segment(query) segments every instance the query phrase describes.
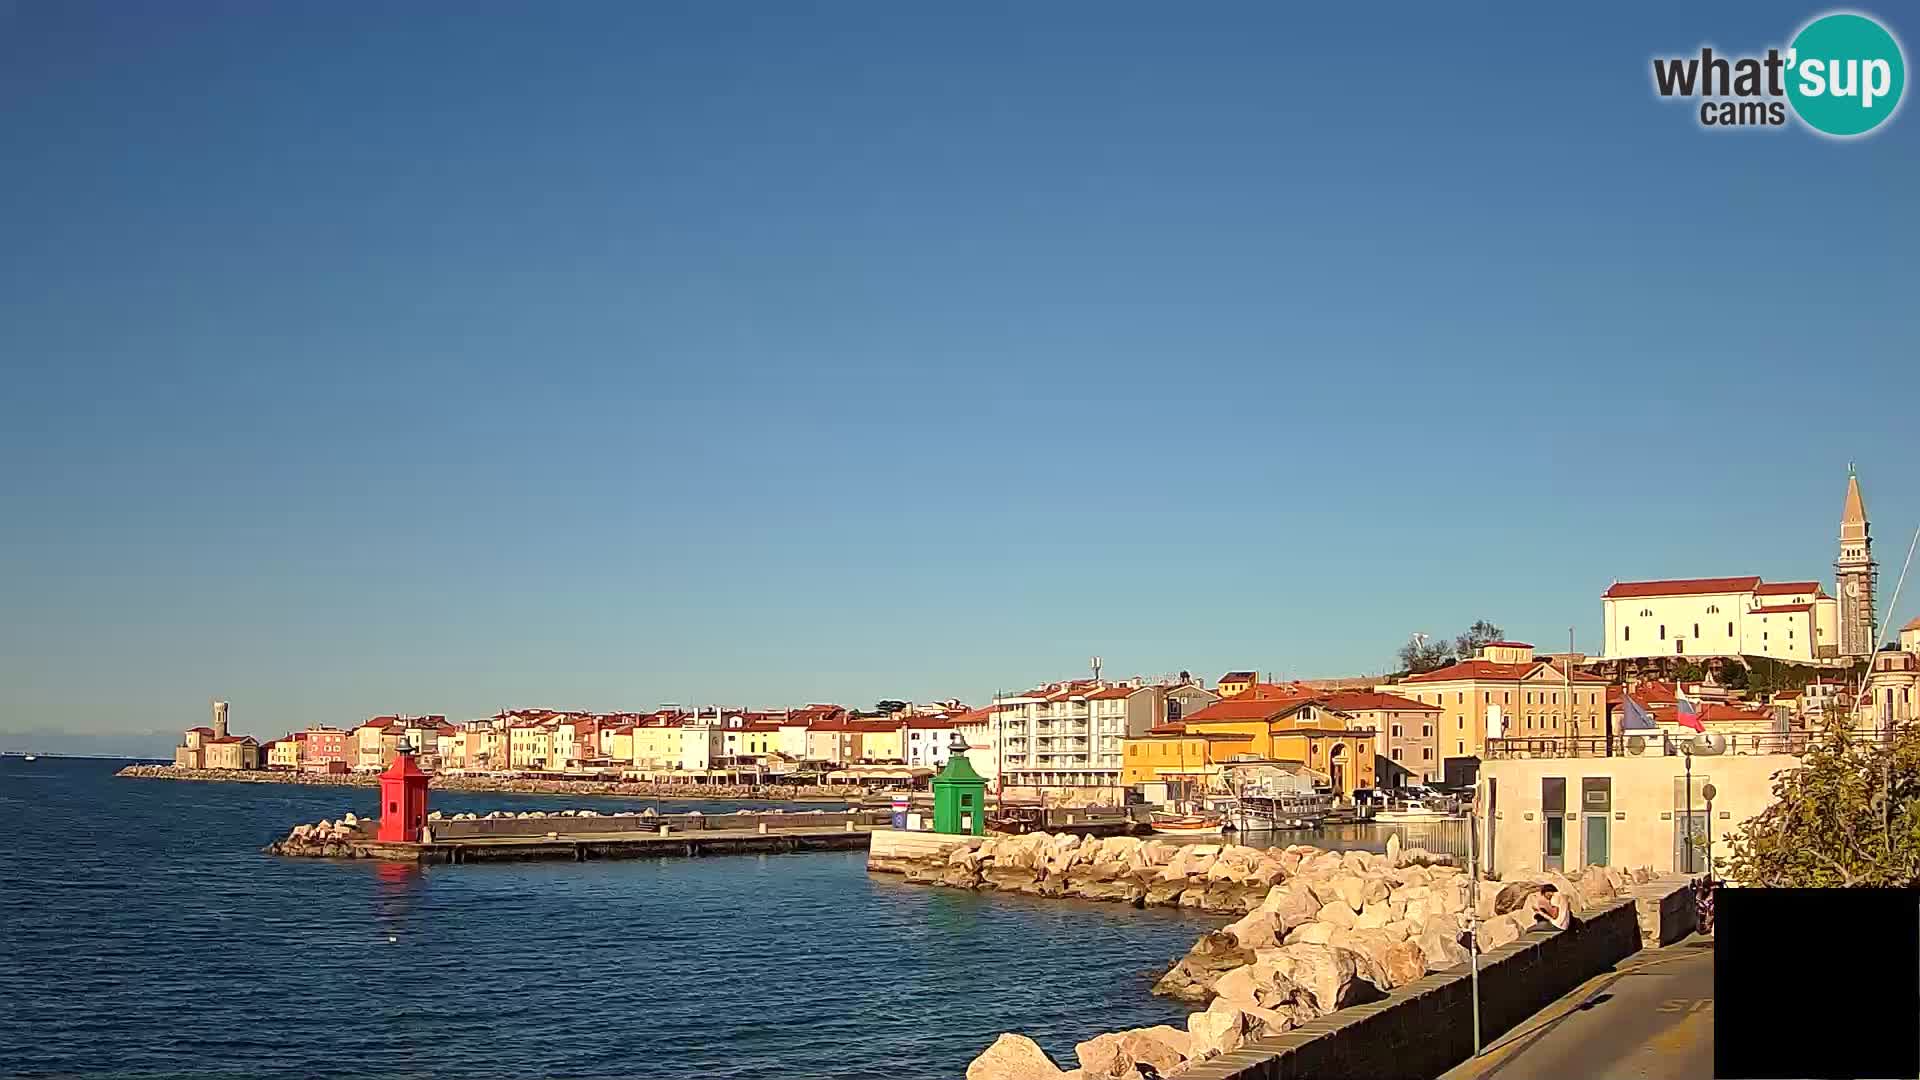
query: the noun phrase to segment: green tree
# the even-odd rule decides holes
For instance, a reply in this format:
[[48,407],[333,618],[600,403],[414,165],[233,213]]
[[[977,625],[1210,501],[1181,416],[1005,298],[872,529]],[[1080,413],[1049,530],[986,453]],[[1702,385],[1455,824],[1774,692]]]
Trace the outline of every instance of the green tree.
[[1684,661],[1677,664],[1673,670],[1673,677],[1678,681],[1684,683],[1696,683],[1702,681],[1706,675],[1700,664],[1690,661]]
[[1454,656],[1451,647],[1444,641],[1427,639],[1424,635],[1415,634],[1397,652],[1400,671],[1405,674],[1419,674],[1439,669],[1453,662]]
[[909,707],[907,702],[895,699],[882,699],[873,706],[874,714],[882,716],[890,716]]
[[1461,659],[1470,659],[1476,656],[1480,648],[1492,642],[1504,640],[1505,634],[1501,627],[1486,620],[1477,620],[1463,633],[1455,639],[1454,654]]
[[1775,802],[1728,837],[1733,851],[1727,868],[1730,878],[1748,885],[1767,887],[1910,887],[1920,883],[1920,724],[1899,724],[1890,741],[1843,728],[1819,735],[1796,769],[1781,771],[1774,779]]

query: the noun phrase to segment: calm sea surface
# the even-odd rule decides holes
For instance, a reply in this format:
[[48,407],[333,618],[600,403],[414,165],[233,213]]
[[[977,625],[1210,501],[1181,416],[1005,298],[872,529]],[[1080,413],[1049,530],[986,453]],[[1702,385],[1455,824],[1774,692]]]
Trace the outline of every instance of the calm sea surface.
[[[4,758],[0,765],[0,1075],[156,1077],[558,1077],[873,1078],[954,1077],[1004,1029],[1028,1033],[1070,1067],[1074,1042],[1106,1030],[1184,1020],[1184,1007],[1149,995],[1149,974],[1225,919],[911,886],[864,871],[865,852],[427,868],[272,858],[259,849],[295,823],[377,811],[373,789],[115,779],[118,762]],[[432,807],[450,812],[512,808],[639,809],[631,799],[435,792]],[[743,805],[666,801],[662,809],[728,812]]]

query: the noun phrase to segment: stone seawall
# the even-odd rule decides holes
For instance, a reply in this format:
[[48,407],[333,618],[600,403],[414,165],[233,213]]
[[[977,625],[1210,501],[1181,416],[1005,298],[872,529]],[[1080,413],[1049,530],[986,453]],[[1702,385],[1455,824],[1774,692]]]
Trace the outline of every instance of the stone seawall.
[[[1551,871],[1472,881],[1451,859],[1389,841],[1387,853],[1326,851],[1301,844],[1275,850],[1118,837],[1096,840],[1067,835],[972,838],[894,837],[876,832],[869,865],[928,885],[1152,905],[1174,905],[1241,917],[1219,930],[1205,934],[1156,981],[1152,992],[1196,1003],[1184,1030],[1167,1025],[1095,1035],[1074,1048],[1080,1067],[1065,1072],[1024,1035],[1005,1033],[968,1067],[968,1080],[1082,1080],[1132,1075],[1142,1065],[1167,1078],[1231,1076],[1216,1069],[1229,1056],[1271,1038],[1304,1031],[1306,1039],[1331,1031],[1329,1017],[1363,1018],[1374,1012],[1350,1012],[1468,970],[1467,930],[1474,925],[1483,955],[1520,955],[1513,943],[1535,939],[1536,911],[1558,902],[1582,920],[1542,957],[1513,966],[1511,1000],[1531,1002],[1529,1013],[1565,988],[1536,1001],[1529,996],[1555,979],[1639,949],[1643,914],[1653,919],[1650,937],[1662,938],[1660,886],[1650,868],[1588,867],[1572,879]],[[1384,1058],[1354,1069],[1336,1068],[1320,1075],[1408,1075]],[[1270,1051],[1234,1062],[1265,1061]]]
[[[1382,999],[1349,1007],[1279,1034],[1259,1037],[1227,1052],[1177,1071],[1179,1080],[1320,1080],[1327,1077],[1362,1076],[1379,1080],[1432,1080],[1472,1055],[1473,1000],[1470,971],[1457,969],[1427,975],[1396,989]],[[1643,947],[1638,902],[1630,897],[1605,903],[1568,931],[1535,930],[1481,956],[1479,980],[1482,1038],[1489,1043],[1593,976],[1604,973]],[[1664,886],[1686,892],[1685,884],[1667,881]]]
[[[742,785],[655,784],[647,782],[529,779],[495,777],[434,775],[429,786],[435,790],[709,800],[772,801],[852,801],[859,797],[860,792],[819,785],[767,785],[756,787]],[[124,777],[201,781],[294,784],[320,786],[377,787],[378,774],[329,774],[274,770],[206,770],[164,765],[128,765],[115,774]]]

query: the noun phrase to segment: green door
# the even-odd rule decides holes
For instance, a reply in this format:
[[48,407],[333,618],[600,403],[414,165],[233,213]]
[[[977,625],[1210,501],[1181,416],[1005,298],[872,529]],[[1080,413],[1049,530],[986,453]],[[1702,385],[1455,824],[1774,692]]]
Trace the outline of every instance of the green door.
[[1609,863],[1610,820],[1603,814],[1592,814],[1585,817],[1585,865],[1606,867]]

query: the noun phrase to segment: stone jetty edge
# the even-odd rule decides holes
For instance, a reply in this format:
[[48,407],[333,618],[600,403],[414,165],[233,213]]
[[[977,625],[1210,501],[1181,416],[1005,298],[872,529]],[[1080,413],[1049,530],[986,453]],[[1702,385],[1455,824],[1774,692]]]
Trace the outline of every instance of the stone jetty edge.
[[[434,775],[429,785],[432,790],[526,794],[543,794],[723,801],[804,801],[841,802],[856,801],[858,793],[820,786],[766,785],[756,788],[740,785],[691,785],[638,782],[510,779],[506,778]],[[115,776],[171,780],[290,784],[314,786],[378,787],[378,774],[331,774],[252,770],[207,770],[165,765],[132,764],[119,769]]]
[[[1097,1035],[1075,1046],[1079,1068],[1062,1071],[1029,1037],[1004,1033],[969,1066],[967,1080],[1076,1080],[1132,1076],[1145,1064],[1164,1077],[1208,1080],[1319,1075],[1433,1076],[1465,1058],[1457,1031],[1471,1029],[1458,998],[1470,956],[1461,944],[1474,901],[1468,876],[1451,858],[1389,842],[1387,853],[1331,852],[1305,845],[1265,851],[1231,845],[1044,834],[980,838],[900,836],[876,832],[868,867],[929,885],[1190,909],[1241,918],[1205,935],[1158,979],[1153,992],[1205,1005],[1180,1028],[1168,1025]],[[1477,898],[1482,954],[1483,1015],[1498,1024],[1514,1024],[1570,987],[1645,945],[1659,945],[1687,931],[1686,880],[1644,869],[1590,867],[1575,878],[1533,870],[1480,881]],[[1581,920],[1568,932],[1536,933],[1530,904],[1538,884],[1551,882]]]

